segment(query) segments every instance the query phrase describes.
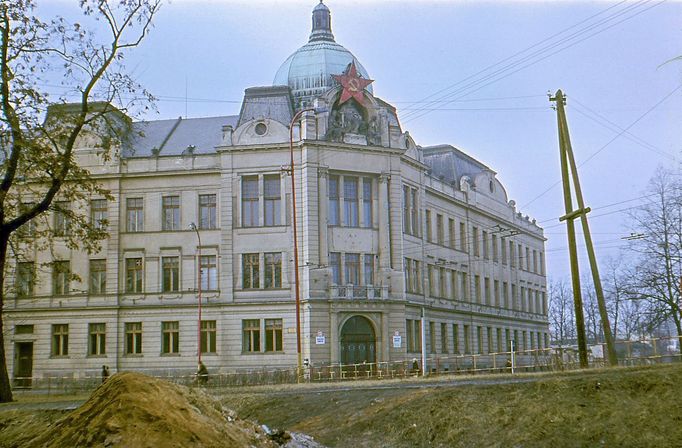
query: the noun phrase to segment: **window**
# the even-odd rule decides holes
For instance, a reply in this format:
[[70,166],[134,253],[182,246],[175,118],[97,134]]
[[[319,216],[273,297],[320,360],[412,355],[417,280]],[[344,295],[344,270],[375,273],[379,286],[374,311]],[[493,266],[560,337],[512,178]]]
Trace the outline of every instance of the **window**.
[[345,254],[345,284],[360,285],[360,254]]
[[438,293],[436,280],[435,275],[436,267],[432,265],[427,265],[428,284],[428,289],[430,297],[437,297]]
[[443,267],[439,267],[439,297],[443,298],[447,297],[447,272],[445,268]]
[[527,246],[525,249],[525,258],[526,264],[525,262],[526,267],[526,271],[530,271],[531,269],[530,249]]
[[466,272],[461,272],[460,274],[461,286],[460,290],[461,294],[461,300],[466,300],[471,298],[470,295],[470,286],[468,281],[468,277]]
[[437,240],[438,244],[443,245],[445,244],[444,227],[443,215],[437,214],[436,217],[436,226]]
[[15,325],[15,333],[16,335],[29,334],[33,334],[34,332],[34,325],[30,324],[28,325]]
[[501,256],[501,260],[502,264],[506,265],[507,263],[507,256],[506,241],[504,237],[500,237]]
[[166,322],[162,322],[162,354],[179,354],[179,321],[168,321]]
[[504,301],[503,306],[508,309],[510,308],[509,297],[509,286],[507,282],[503,282],[503,289],[502,287]]
[[140,232],[144,230],[144,219],[143,198],[129,198],[126,200],[127,220],[127,226],[126,228],[128,232]]
[[486,329],[487,343],[487,353],[491,353],[494,352],[493,341],[493,331],[491,327],[487,327]]
[[[36,226],[36,222],[35,217],[25,223],[18,229],[19,233],[22,237],[31,237],[35,236]],[[19,208],[19,212],[23,214],[27,212],[33,208],[37,204],[33,203],[20,203]]]
[[375,285],[374,278],[374,255],[370,254],[364,254],[364,285]]
[[482,303],[481,284],[481,280],[479,275],[475,275],[474,279],[475,297],[476,303]]
[[459,298],[458,287],[458,274],[456,271],[452,270],[451,272],[450,270],[450,285],[451,283],[450,297],[452,300],[456,300]]
[[71,275],[70,268],[70,263],[67,261],[55,261],[53,264],[53,295],[65,295],[70,293],[70,279]]
[[516,260],[514,250],[515,246],[513,242],[514,241],[509,241],[509,259],[511,267],[516,267]]
[[371,179],[363,179],[363,227],[371,228],[373,224],[372,207],[372,183]]
[[329,225],[340,225],[339,214],[339,176],[329,176],[329,182],[328,186],[329,190],[329,204],[328,217]]
[[445,323],[441,323],[440,326],[441,351],[443,353],[448,353],[448,343],[447,324]]
[[265,319],[265,351],[268,352],[282,351],[282,319]]
[[460,250],[464,252],[467,252],[467,240],[466,225],[464,222],[460,222],[459,243],[460,241]]
[[429,352],[432,353],[436,353],[436,327],[435,322],[431,321],[429,323],[429,344],[430,348]]
[[489,260],[490,257],[488,243],[488,232],[484,231],[482,231],[482,235],[483,255],[484,259]]
[[35,280],[35,264],[32,262],[17,262],[16,285],[17,297],[28,297],[33,296]]
[[204,194],[199,196],[199,229],[216,229],[216,194]]
[[412,205],[411,212],[411,223],[412,235],[416,236],[420,234],[419,218],[418,197],[418,189],[411,189],[411,201]]
[[537,273],[538,273],[538,269],[537,258],[538,252],[535,250],[533,250],[532,253],[532,272]]
[[498,240],[497,236],[493,234],[491,237],[492,253],[492,257],[494,262],[498,262]]
[[52,356],[67,356],[68,354],[69,324],[52,324]]
[[218,290],[217,267],[216,255],[202,255],[200,259],[200,270],[199,274],[201,285],[201,289],[205,291]]
[[265,253],[264,257],[265,263],[265,272],[264,287],[268,289],[282,288],[282,262],[281,253]]
[[448,220],[448,233],[449,237],[448,246],[454,249],[456,245],[455,221],[455,220],[451,218],[449,219]]
[[485,304],[490,305],[492,304],[491,296],[490,279],[486,277],[484,279],[484,286]]
[[470,339],[471,337],[470,330],[470,326],[466,325],[463,326],[464,334],[464,350],[466,354],[470,354],[471,352],[471,343]]
[[125,324],[125,354],[131,355],[142,354],[142,322],[129,322]]
[[106,294],[106,260],[102,259],[97,259],[95,260],[90,260],[89,272],[90,274],[89,290],[91,294]]
[[162,292],[175,292],[179,291],[179,257],[175,256],[169,257],[162,257]]
[[99,229],[106,229],[108,222],[108,205],[106,199],[97,199],[91,201],[91,205],[90,209],[91,213],[91,224],[95,227]]
[[242,178],[242,227],[255,227],[259,225],[259,193],[258,176],[247,176]]
[[459,338],[459,326],[458,324],[454,324],[452,325],[453,337],[453,353],[457,354],[460,353]]
[[514,309],[518,309],[517,302],[517,286],[514,284],[512,284],[511,289],[511,308]]
[[416,260],[412,260],[411,266],[412,270],[412,281],[413,279],[412,288],[412,292],[418,293],[422,291],[422,277],[421,262]]
[[260,352],[260,320],[256,319],[248,319],[242,321],[243,333],[243,345],[242,350],[245,352]]
[[180,228],[180,200],[179,196],[166,196],[162,198],[162,230],[168,231],[177,230]]
[[418,223],[418,213],[417,190],[408,186],[403,186],[404,216],[403,222],[404,226],[404,233],[412,235],[418,235],[419,224]]
[[523,249],[521,244],[518,244],[518,248],[517,252],[518,258],[518,267],[519,269],[523,269]]
[[497,327],[496,332],[496,352],[500,353],[504,351],[504,346],[502,340],[502,329]]
[[494,301],[493,305],[499,307],[501,306],[500,299],[500,284],[499,280],[494,280]]
[[431,211],[429,210],[425,210],[425,215],[426,237],[427,241],[432,242],[433,240],[432,228]]
[[264,178],[264,196],[265,214],[264,218],[265,222],[265,226],[274,226],[281,225],[281,180],[279,175],[266,175]]
[[472,226],[472,237],[473,251],[473,255],[479,257],[480,255],[480,248],[478,232],[478,228],[474,226],[473,228]]
[[477,345],[477,353],[481,354],[484,353],[483,346],[483,329],[480,325],[476,327]]
[[217,332],[216,321],[214,320],[201,320],[200,345],[201,353],[216,353]]
[[143,291],[143,267],[142,258],[126,258],[126,293],[139,293]]
[[344,225],[350,227],[358,227],[359,224],[358,219],[358,178],[344,177],[343,181],[344,189]]
[[54,232],[55,236],[64,236],[69,234],[71,222],[70,221],[70,203],[67,201],[59,201],[54,204]]
[[329,257],[329,261],[331,269],[331,277],[332,284],[341,285],[341,253],[330,253]]
[[407,352],[421,352],[421,320],[414,320],[406,319]]
[[242,285],[243,289],[256,289],[260,287],[259,278],[259,254],[253,254],[243,254],[242,259],[242,268],[243,272]]
[[101,356],[106,354],[106,323],[90,323],[88,327],[89,341],[88,354],[91,356]]

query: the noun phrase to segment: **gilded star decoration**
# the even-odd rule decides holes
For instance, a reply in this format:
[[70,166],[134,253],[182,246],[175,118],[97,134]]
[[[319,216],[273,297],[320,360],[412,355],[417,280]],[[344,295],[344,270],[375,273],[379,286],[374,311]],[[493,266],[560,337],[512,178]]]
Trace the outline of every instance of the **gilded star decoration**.
[[341,75],[331,75],[343,88],[339,101],[339,105],[342,104],[351,98],[353,98],[361,104],[364,104],[363,89],[374,81],[372,80],[363,78],[358,74],[355,63],[353,60],[348,71]]

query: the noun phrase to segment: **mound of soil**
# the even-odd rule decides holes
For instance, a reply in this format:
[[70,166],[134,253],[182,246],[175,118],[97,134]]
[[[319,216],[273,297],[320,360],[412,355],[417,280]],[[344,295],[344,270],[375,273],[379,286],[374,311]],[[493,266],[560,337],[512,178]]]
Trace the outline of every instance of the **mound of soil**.
[[100,386],[82,406],[52,424],[25,446],[34,447],[159,447],[163,446],[176,447],[279,447],[257,424],[236,418],[234,414],[205,393],[133,372],[123,372],[113,376]]

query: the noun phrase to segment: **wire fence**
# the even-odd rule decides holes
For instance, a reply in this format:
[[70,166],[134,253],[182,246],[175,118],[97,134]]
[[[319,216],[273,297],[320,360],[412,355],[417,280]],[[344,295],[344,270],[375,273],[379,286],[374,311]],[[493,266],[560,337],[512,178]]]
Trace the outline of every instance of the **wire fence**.
[[[440,354],[431,354],[426,357],[426,373],[419,358],[409,358],[404,360],[372,363],[313,365],[306,365],[299,374],[297,367],[252,369],[204,375],[190,374],[169,370],[162,374],[158,371],[140,371],[145,374],[186,386],[212,388],[228,388],[263,385],[271,385],[368,380],[403,379],[427,376],[495,374],[512,374],[532,372],[575,370],[580,369],[577,346],[556,346],[550,348],[490,353]],[[682,361],[680,350],[682,340],[678,337],[663,337],[634,341],[619,341],[615,344],[620,366],[629,366],[677,362]],[[87,393],[95,389],[102,381],[101,376],[89,376],[78,378],[64,376],[14,377],[15,390],[29,389],[35,392],[51,395]],[[590,367],[605,367],[605,344],[590,345],[589,362]]]

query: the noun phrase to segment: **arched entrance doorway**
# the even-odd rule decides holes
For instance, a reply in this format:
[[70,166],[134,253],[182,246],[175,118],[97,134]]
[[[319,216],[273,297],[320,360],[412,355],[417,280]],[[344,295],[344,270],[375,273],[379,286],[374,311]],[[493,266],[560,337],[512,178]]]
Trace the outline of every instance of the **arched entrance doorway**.
[[344,323],[340,335],[341,363],[346,365],[351,364],[373,363],[376,362],[376,339],[374,330],[371,323],[367,318],[360,316],[353,316]]

